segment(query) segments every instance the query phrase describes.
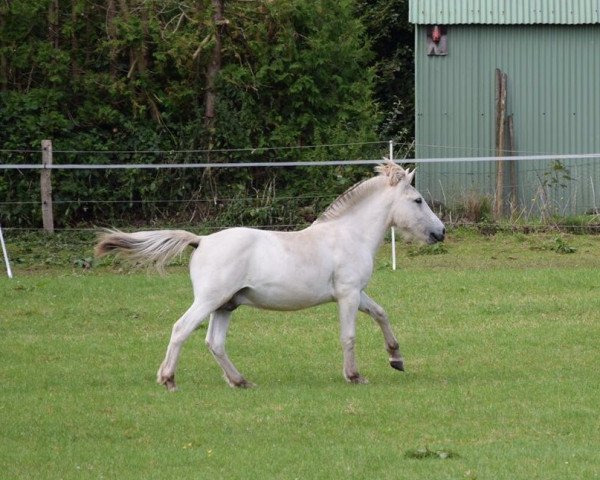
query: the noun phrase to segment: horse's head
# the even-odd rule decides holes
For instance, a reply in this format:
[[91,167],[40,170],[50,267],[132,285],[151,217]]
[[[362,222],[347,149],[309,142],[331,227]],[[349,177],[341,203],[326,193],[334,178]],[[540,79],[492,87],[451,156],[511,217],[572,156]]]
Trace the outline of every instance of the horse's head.
[[389,161],[376,168],[378,172],[388,178],[393,191],[393,200],[391,210],[391,223],[400,230],[403,237],[409,240],[416,240],[430,244],[443,241],[445,236],[445,228],[443,223],[433,212],[422,196],[412,185],[415,171],[405,170],[393,162]]

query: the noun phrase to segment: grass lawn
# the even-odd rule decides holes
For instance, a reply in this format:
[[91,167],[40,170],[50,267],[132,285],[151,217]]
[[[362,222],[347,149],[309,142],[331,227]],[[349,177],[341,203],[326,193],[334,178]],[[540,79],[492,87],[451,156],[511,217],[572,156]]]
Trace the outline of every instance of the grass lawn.
[[180,391],[172,394],[155,384],[155,373],[163,357],[172,324],[193,300],[186,268],[174,265],[167,276],[125,269],[120,263],[107,261],[87,271],[81,268],[91,254],[91,243],[72,244],[8,239],[16,279],[0,278],[0,478],[247,479],[591,479],[600,477],[599,353],[600,325],[600,236],[504,235],[485,237],[461,230],[452,232],[443,250],[400,246],[397,272],[390,271],[390,245],[383,246],[368,293],[387,310],[405,355],[405,374],[389,368],[380,330],[365,315],[359,318],[356,354],[361,373],[371,381],[369,385],[347,385],[342,377],[336,308],[334,304],[294,313],[273,313],[241,308],[235,312],[227,346],[231,357],[243,374],[258,387],[247,391],[228,388],[204,344],[205,327],[190,338],[181,355],[177,378]]

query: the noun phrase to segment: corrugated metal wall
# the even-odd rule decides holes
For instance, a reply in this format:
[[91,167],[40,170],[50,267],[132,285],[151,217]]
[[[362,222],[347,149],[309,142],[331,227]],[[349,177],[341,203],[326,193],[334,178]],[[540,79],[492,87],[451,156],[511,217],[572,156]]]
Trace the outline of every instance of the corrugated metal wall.
[[562,24],[587,24],[600,22],[600,2],[596,0],[578,0],[574,1],[566,0],[411,0],[410,4],[409,17],[411,23],[420,24]]
[[[495,69],[499,68],[508,74],[507,114],[514,114],[516,148],[520,154],[600,153],[600,25],[564,26],[512,26],[456,25],[448,27],[448,56],[427,56],[425,52],[426,33],[423,26],[416,27],[416,157],[494,156],[494,99]],[[418,166],[417,186],[427,197],[450,204],[471,193],[493,194],[495,182],[495,163],[464,163],[458,164],[438,163]],[[582,213],[600,205],[600,162],[596,160],[564,161],[573,180],[565,181],[566,187],[555,186],[547,189],[557,214]],[[542,201],[540,186],[545,183],[553,184],[551,162],[521,162],[517,170],[519,199],[522,209],[537,213]]]

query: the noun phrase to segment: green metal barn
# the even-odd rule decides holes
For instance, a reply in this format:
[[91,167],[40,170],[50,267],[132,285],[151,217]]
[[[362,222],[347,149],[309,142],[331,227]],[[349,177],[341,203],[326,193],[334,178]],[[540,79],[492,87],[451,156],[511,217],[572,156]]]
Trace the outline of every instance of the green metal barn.
[[[481,157],[496,156],[498,135],[496,69],[506,73],[505,119],[512,117],[513,135],[508,138],[508,125],[503,122],[505,150],[517,155],[583,154],[600,152],[600,0],[410,0],[410,20],[415,26],[416,158]],[[503,199],[510,199],[513,212],[534,216],[546,211],[564,215],[590,212],[600,207],[600,158],[576,158],[565,160],[536,160],[509,162],[502,166]],[[458,204],[470,195],[488,196],[493,202],[497,191],[498,162],[466,162],[426,163],[418,167],[417,188],[430,199],[449,205]]]

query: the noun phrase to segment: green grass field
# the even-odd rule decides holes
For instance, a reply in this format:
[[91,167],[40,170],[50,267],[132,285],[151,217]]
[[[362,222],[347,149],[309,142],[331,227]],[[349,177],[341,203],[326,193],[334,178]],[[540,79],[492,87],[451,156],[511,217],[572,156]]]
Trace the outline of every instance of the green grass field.
[[186,268],[176,265],[163,277],[108,261],[85,271],[80,260],[91,254],[91,244],[81,245],[58,257],[59,246],[45,256],[42,248],[13,247],[15,279],[0,278],[0,478],[187,479],[591,479],[600,477],[599,363],[600,315],[600,236],[497,235],[490,238],[455,230],[442,250],[399,247],[398,272],[389,268],[389,244],[382,248],[368,293],[387,310],[400,341],[406,364],[405,374],[389,368],[380,331],[367,316],[360,317],[357,339],[357,357],[361,373],[370,380],[370,385],[348,385],[343,381],[335,304],[294,313],[274,313],[241,308],[235,313],[228,341],[229,354],[244,375],[259,386],[251,390],[234,390],[226,385],[217,366],[204,345],[204,328],[194,334],[183,349],[178,372],[179,392],[172,394],[155,384],[155,374],[167,344],[171,326],[192,300]]

